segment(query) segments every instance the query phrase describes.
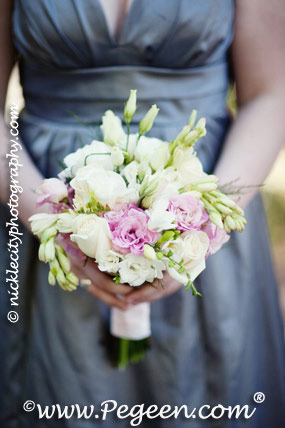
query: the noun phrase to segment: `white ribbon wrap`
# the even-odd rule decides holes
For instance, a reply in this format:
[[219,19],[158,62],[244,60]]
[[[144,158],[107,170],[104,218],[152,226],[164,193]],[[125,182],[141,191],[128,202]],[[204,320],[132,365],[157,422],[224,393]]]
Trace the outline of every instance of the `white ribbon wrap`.
[[117,308],[111,308],[111,334],[116,337],[128,339],[133,340],[141,340],[147,338],[151,335],[150,308],[150,303],[141,303],[131,307],[127,310],[123,311]]

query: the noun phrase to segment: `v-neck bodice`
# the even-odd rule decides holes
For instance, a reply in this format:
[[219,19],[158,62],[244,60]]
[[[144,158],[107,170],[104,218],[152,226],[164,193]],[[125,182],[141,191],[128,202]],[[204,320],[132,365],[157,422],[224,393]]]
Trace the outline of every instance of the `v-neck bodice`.
[[[111,43],[114,45],[120,44],[121,36],[124,32],[124,27],[128,24],[129,16],[132,12],[132,7],[135,0],[128,0],[122,5],[116,0],[115,0],[118,8],[116,12],[112,11],[110,14],[108,7],[111,8],[112,4],[105,4],[108,2],[101,0],[96,0],[99,6],[99,10],[102,14],[102,20],[105,22],[106,32],[108,35]],[[111,22],[110,17],[113,13],[113,18],[114,22]]]
[[100,67],[118,65],[143,65],[172,68],[188,68],[223,62],[226,60],[227,51],[232,39],[234,12],[234,0],[186,0],[133,0],[125,19],[117,42],[111,37],[103,10],[99,0],[36,0],[15,0],[14,9],[14,42],[22,58],[26,61],[39,66],[58,69]]

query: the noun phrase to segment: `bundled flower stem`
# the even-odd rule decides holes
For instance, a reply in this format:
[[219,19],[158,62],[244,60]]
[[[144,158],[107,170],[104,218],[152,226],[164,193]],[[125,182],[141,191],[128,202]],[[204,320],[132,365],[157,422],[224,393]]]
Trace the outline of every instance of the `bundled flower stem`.
[[[201,117],[197,122],[197,111],[193,110],[187,123],[172,142],[146,136],[152,127],[159,110],[154,103],[139,124],[137,133],[130,134],[130,125],[137,108],[137,90],[131,90],[123,112],[127,134],[119,117],[108,109],[103,116],[101,128],[105,141],[94,140],[63,159],[65,167],[58,177],[45,180],[37,190],[38,196],[37,205],[49,204],[51,214],[40,213],[30,217],[32,232],[40,238],[39,259],[50,265],[48,280],[51,285],[59,284],[62,289],[73,292],[80,282],[72,271],[69,256],[76,248],[79,254],[94,260],[100,270],[113,276],[114,282],[136,287],[156,280],[161,283],[165,271],[197,296],[202,295],[194,286],[195,279],[206,267],[206,258],[216,252],[229,240],[231,230],[242,232],[246,223],[243,210],[219,188],[217,176],[205,173],[194,149],[196,142],[206,135],[206,119]],[[147,350],[151,330],[150,325],[149,304],[139,304],[123,313],[116,309],[111,309],[111,333],[119,338],[118,355],[119,368],[125,367],[127,363],[139,361]],[[64,237],[65,249],[58,240],[59,236]]]

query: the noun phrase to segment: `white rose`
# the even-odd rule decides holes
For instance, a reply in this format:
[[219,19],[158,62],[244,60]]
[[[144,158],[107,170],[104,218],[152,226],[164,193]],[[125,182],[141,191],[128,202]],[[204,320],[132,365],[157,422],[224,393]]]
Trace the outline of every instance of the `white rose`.
[[130,253],[126,255],[124,260],[119,263],[119,272],[121,280],[121,283],[126,283],[132,286],[137,286],[142,285],[145,281],[152,283],[156,278],[161,279],[163,278],[163,270],[165,270],[165,266],[163,262],[158,260],[149,260],[142,256],[137,256]]
[[121,258],[125,257],[124,256],[112,250],[107,250],[101,254],[99,258],[97,258],[98,266],[99,269],[104,272],[112,273],[114,274],[118,272],[120,259]]
[[83,253],[92,258],[99,260],[102,255],[108,250],[111,249],[111,234],[108,223],[105,219],[98,216],[94,214],[79,214],[76,218],[73,224],[73,233],[70,237],[71,241],[75,242]]
[[126,202],[124,203],[137,202],[138,198],[139,198],[138,191],[134,189],[128,189],[124,180],[121,175],[114,172],[101,169],[96,169],[91,166],[87,166],[79,169],[75,178],[70,183],[71,187],[75,190],[75,194],[74,203],[77,209],[81,207],[86,207],[86,203],[88,203],[93,195],[103,206],[107,205],[112,209],[116,202]]
[[192,147],[190,147],[186,149],[180,149],[176,150],[173,161],[173,166],[177,168],[177,170],[181,177],[184,185],[187,185],[198,181],[207,175],[203,172],[203,168],[201,163],[195,154]]
[[109,145],[113,145],[111,146],[117,145],[121,140],[126,141],[126,135],[123,129],[121,121],[119,117],[114,114],[111,110],[107,110],[102,118],[102,122],[101,129],[103,133],[104,137],[104,142]]
[[[190,275],[191,281],[194,281],[200,273],[206,268],[205,259],[209,246],[209,239],[206,233],[202,231],[187,231],[182,234],[181,238],[183,241],[183,257],[184,261],[183,266]],[[179,274],[176,267],[171,268],[167,265],[167,270],[172,277],[185,285],[188,283],[188,279],[186,273]]]
[[35,214],[28,219],[31,223],[31,229],[33,234],[38,235],[42,234],[45,230],[53,226],[55,226],[56,223],[58,218],[58,214],[38,213],[39,214]]
[[174,222],[175,218],[175,214],[173,212],[167,211],[169,204],[169,200],[165,197],[161,197],[153,202],[150,210],[145,211],[149,217],[148,228],[155,231],[160,232],[164,230],[172,229],[175,227]]
[[[58,174],[59,178],[64,179],[68,177],[73,177],[77,174],[78,169],[85,165],[93,165],[94,167],[101,168],[108,170],[112,170],[113,166],[110,155],[103,155],[102,153],[110,153],[110,148],[105,143],[95,140],[90,144],[78,149],[73,153],[71,153],[64,158],[64,163],[66,164],[67,168]],[[97,155],[95,153],[100,153],[102,154]]]
[[170,157],[170,155],[168,147],[168,143],[156,138],[150,138],[143,136],[141,136],[137,145],[135,152],[135,158],[140,162],[147,161],[155,171],[159,169],[163,169],[166,165]]

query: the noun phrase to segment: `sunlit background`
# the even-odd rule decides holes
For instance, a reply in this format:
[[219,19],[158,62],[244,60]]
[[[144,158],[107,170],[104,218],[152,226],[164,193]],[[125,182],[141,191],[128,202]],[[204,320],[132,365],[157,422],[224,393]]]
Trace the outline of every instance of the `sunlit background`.
[[[285,322],[285,148],[283,148],[277,158],[270,174],[266,180],[262,189],[262,194],[266,211],[269,230],[272,246],[272,256],[279,288],[280,301],[284,320]],[[21,88],[19,82],[18,70],[16,66],[10,78],[6,107],[9,107],[12,103],[16,103],[21,108],[24,104]],[[230,110],[235,111],[235,92],[233,87],[229,92],[228,102]]]

